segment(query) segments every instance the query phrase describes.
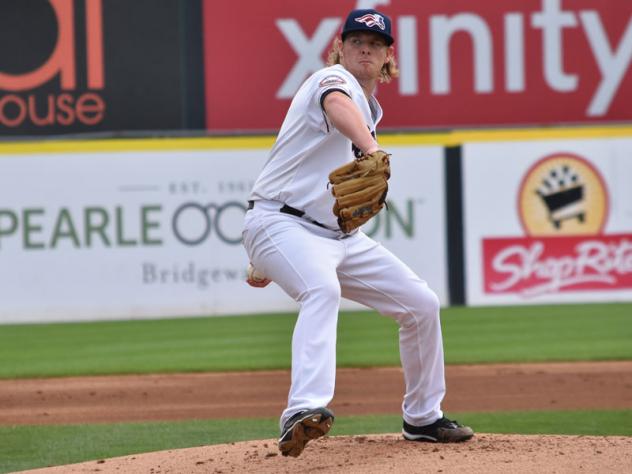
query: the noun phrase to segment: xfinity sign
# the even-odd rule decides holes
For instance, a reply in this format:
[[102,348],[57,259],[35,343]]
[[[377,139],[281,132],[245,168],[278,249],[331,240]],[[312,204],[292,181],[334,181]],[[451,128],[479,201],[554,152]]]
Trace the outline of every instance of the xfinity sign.
[[[544,78],[551,91],[566,92],[577,90],[580,76],[564,69],[565,48],[564,35],[566,29],[579,28],[583,30],[589,47],[585,54],[593,57],[601,75],[601,80],[586,109],[587,116],[601,116],[607,111],[632,60],[632,16],[619,40],[611,43],[599,12],[592,10],[582,10],[577,13],[562,10],[561,0],[541,0],[541,10],[530,15],[511,12],[504,14],[502,31],[493,32],[485,18],[473,12],[464,12],[452,15],[433,15],[428,18],[431,80],[430,89],[432,94],[450,94],[452,76],[450,43],[457,34],[464,33],[471,39],[474,64],[472,82],[474,91],[479,94],[493,92],[497,86],[514,93],[524,92],[527,88],[525,72],[526,62],[525,48],[533,45],[525,44],[525,27],[541,31]],[[277,92],[277,98],[292,98],[306,77],[324,66],[322,58],[326,53],[342,22],[341,18],[324,18],[310,38],[296,19],[278,19],[277,26],[299,57]],[[414,95],[418,93],[420,84],[419,71],[417,67],[418,47],[418,17],[403,15],[397,18],[396,43],[401,70],[398,87],[401,95]],[[505,46],[504,51],[493,51],[492,34],[502,34]],[[494,69],[503,67],[504,84],[494,85]]]
[[[431,2],[402,1],[381,3],[376,7],[391,17],[394,27],[396,58],[401,75],[390,84],[379,86],[377,94],[386,109],[382,129],[528,124],[544,124],[632,120],[632,76],[629,71],[632,60],[632,2],[616,0],[514,0],[510,2],[473,2],[466,0],[438,0]],[[271,63],[264,57],[251,59],[248,67],[260,71],[258,82],[251,84],[250,77],[219,77],[210,65],[220,63],[236,71],[243,69],[238,63],[239,52],[250,55],[251,40],[237,37],[232,57],[213,44],[212,38],[223,32],[208,18],[209,37],[206,50],[209,67],[207,71],[207,122],[209,130],[252,129],[278,130],[291,99],[308,76],[326,65],[326,58],[335,38],[339,37],[344,18],[338,2],[324,0],[317,5],[274,9],[251,18],[262,28],[258,46],[277,54]],[[251,111],[246,117],[240,111],[245,109]]]

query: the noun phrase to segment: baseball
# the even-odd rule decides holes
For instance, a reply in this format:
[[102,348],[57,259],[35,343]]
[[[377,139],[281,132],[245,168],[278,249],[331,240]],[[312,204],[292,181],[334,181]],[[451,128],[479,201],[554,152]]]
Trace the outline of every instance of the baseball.
[[264,274],[260,271],[254,268],[255,267],[251,264],[248,265],[247,273],[248,279],[257,282],[261,282],[265,280],[266,280],[266,278]]

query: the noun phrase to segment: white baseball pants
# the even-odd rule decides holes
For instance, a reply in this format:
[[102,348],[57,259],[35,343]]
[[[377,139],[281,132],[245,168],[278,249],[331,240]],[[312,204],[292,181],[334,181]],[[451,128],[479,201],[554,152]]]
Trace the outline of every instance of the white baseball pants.
[[283,204],[275,201],[257,201],[254,208],[246,213],[243,237],[243,242],[252,264],[301,305],[293,334],[291,383],[287,407],[281,415],[280,426],[297,411],[327,406],[333,398],[336,372],[336,339],[338,311],[341,297],[358,302],[396,320],[399,325],[400,356],[404,374],[405,392],[402,407],[404,421],[417,426],[430,424],[442,416],[440,405],[445,393],[443,350],[438,298],[425,282],[389,251],[360,231],[345,238],[342,233],[322,228],[305,219],[278,212]]

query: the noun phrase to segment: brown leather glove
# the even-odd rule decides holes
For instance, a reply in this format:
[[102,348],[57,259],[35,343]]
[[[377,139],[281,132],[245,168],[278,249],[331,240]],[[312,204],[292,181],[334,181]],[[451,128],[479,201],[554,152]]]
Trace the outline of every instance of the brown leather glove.
[[332,193],[336,200],[332,212],[338,217],[338,224],[343,232],[348,233],[365,223],[374,216],[383,208],[388,190],[388,180],[390,176],[390,169],[389,154],[381,149],[370,154],[366,154],[332,171],[329,176],[329,180],[332,186]]

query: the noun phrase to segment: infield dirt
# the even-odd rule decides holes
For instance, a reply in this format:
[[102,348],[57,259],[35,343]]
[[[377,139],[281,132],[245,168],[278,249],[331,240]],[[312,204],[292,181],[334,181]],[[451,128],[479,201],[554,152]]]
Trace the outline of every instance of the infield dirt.
[[[472,441],[454,446],[406,442],[397,434],[344,437],[331,436],[311,443],[298,460],[277,456],[275,440],[262,440],[142,454],[33,471],[40,473],[188,473],[294,472],[357,473],[459,472],[488,473],[523,472],[527,473],[632,472],[632,437],[477,435]],[[284,405],[290,376],[286,371],[243,373],[216,373],[9,380],[0,380],[0,424],[81,423],[278,416]],[[527,410],[602,409],[632,409],[632,361],[608,362],[462,366],[448,366],[446,372],[448,392],[444,405],[445,412]],[[364,414],[399,414],[403,388],[402,372],[399,368],[339,369],[335,399],[331,406],[337,417]]]

